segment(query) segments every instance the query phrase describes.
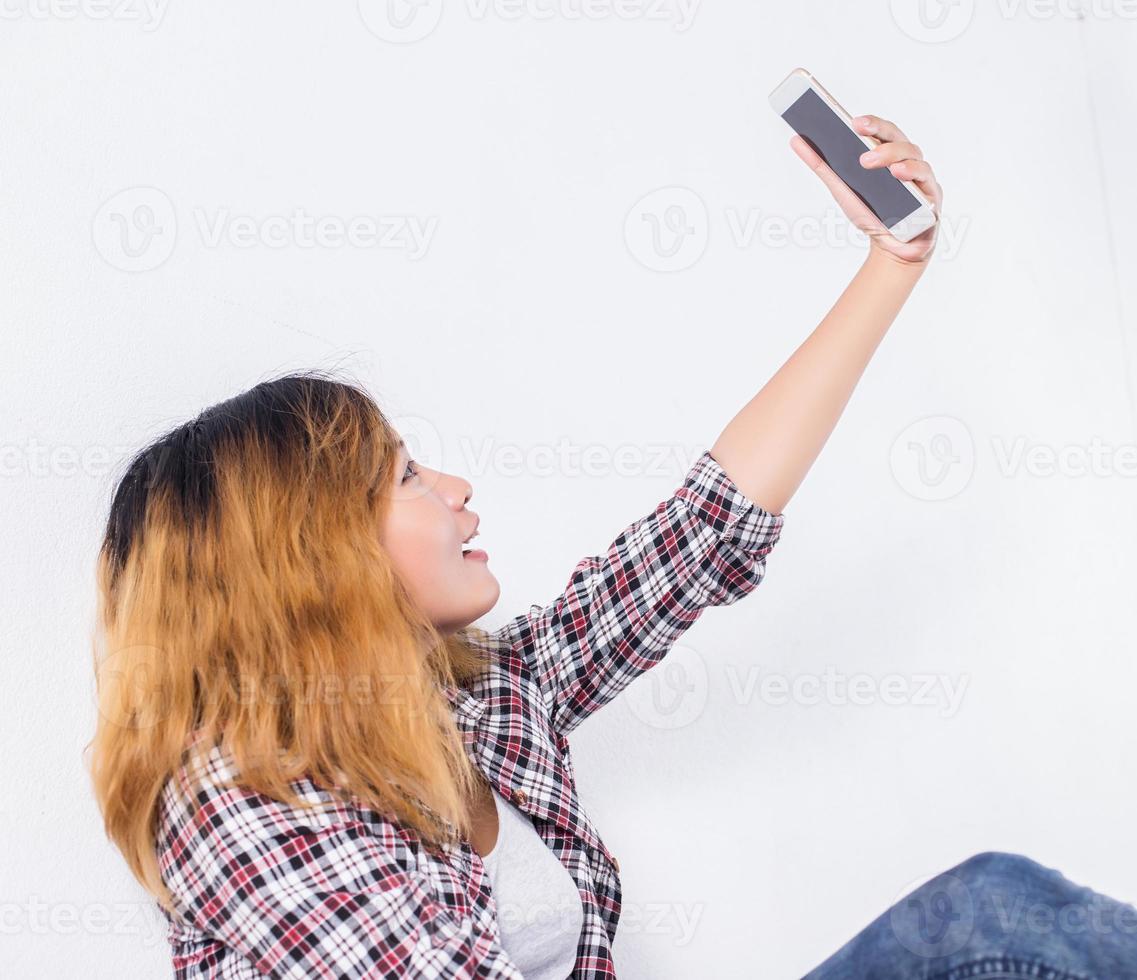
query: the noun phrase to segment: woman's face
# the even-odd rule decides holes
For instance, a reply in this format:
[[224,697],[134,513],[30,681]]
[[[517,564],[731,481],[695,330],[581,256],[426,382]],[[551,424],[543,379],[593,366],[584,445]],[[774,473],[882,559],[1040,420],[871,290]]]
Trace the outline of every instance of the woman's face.
[[500,594],[500,585],[490,570],[483,552],[465,558],[462,551],[474,547],[463,543],[476,531],[478,516],[464,507],[472,494],[472,486],[462,478],[431,469],[411,460],[405,445],[400,441],[398,458],[390,490],[390,503],[380,538],[408,592],[442,633],[450,633],[469,625],[493,608]]

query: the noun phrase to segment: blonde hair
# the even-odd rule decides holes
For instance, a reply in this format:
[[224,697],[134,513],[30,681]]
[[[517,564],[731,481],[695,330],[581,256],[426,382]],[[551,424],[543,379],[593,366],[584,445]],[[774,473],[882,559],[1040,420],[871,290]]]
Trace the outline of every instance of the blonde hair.
[[[314,371],[263,382],[164,435],[133,458],[116,489],[97,563],[98,618],[93,642],[99,717],[89,749],[91,777],[108,836],[119,847],[136,878],[168,909],[172,901],[160,875],[156,852],[157,812],[164,785],[193,756],[188,746],[225,743],[245,786],[284,802],[301,804],[289,783],[303,776],[345,798],[353,793],[366,805],[416,830],[428,844],[441,844],[469,832],[468,803],[480,776],[465,753],[443,686],[468,684],[485,662],[471,630],[442,635],[420,612],[401,584],[378,538],[398,455],[398,434],[363,389]],[[313,683],[339,691],[332,697],[311,696]],[[356,695],[379,684],[379,697]]]

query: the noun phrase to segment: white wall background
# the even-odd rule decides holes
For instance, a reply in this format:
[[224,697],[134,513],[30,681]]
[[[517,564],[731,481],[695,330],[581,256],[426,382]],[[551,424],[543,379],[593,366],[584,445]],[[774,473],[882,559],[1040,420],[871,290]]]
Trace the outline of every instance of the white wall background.
[[[3,481],[0,920],[5,977],[169,977],[162,923],[103,836],[80,756],[95,724],[89,652],[93,559],[118,463],[165,427],[284,368],[347,366],[420,441],[423,460],[469,477],[502,597],[487,626],[554,596],[574,564],[674,490],[691,462],[826,313],[864,257],[819,181],[799,162],[765,96],[797,64],[811,68],[851,111],[894,118],[932,161],[947,192],[940,253],[873,363],[826,451],[792,505],[764,586],[740,605],[709,611],[664,664],[573,736],[582,796],[623,868],[626,910],[615,950],[623,978],[794,978],[821,961],[916,882],[982,849],[1018,850],[1125,901],[1137,901],[1133,591],[1137,583],[1135,443],[1137,143],[1137,26],[1122,2],[961,4],[938,29],[910,1],[767,3],[571,0],[516,6],[501,0],[426,1],[406,32],[384,41],[382,3],[5,0],[0,28],[0,279]],[[931,703],[885,704],[879,693],[778,704],[761,679],[825,676],[936,681]],[[680,204],[692,234],[667,271],[654,271],[642,213]],[[246,224],[271,241],[294,214],[331,220],[322,243],[285,229],[284,245],[240,245]],[[382,245],[334,243],[335,225],[372,217],[391,230]],[[593,461],[540,457],[559,443]],[[810,223],[828,218],[833,232],[818,242]],[[941,684],[967,685],[952,708]]]

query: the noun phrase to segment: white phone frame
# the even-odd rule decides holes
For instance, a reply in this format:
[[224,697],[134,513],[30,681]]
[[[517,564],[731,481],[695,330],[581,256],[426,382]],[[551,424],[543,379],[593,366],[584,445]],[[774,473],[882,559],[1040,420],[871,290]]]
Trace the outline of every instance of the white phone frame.
[[[769,96],[769,102],[780,117],[808,90],[812,89],[834,112],[868,149],[876,148],[881,142],[856,131],[853,118],[824,88],[810,72],[800,67],[793,70],[786,78]],[[911,180],[897,178],[890,172],[891,176],[900,181],[921,203],[920,207],[888,229],[889,233],[899,241],[906,243],[936,224],[937,217],[932,203]]]

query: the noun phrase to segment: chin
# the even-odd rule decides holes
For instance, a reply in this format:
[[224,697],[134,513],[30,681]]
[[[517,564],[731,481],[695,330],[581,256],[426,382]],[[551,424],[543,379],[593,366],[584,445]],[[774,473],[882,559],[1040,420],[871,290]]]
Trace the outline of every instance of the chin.
[[484,615],[490,611],[496,604],[500,596],[501,590],[500,584],[490,572],[490,578],[492,583],[492,587],[488,589],[483,603],[485,608],[479,614],[479,616]]

